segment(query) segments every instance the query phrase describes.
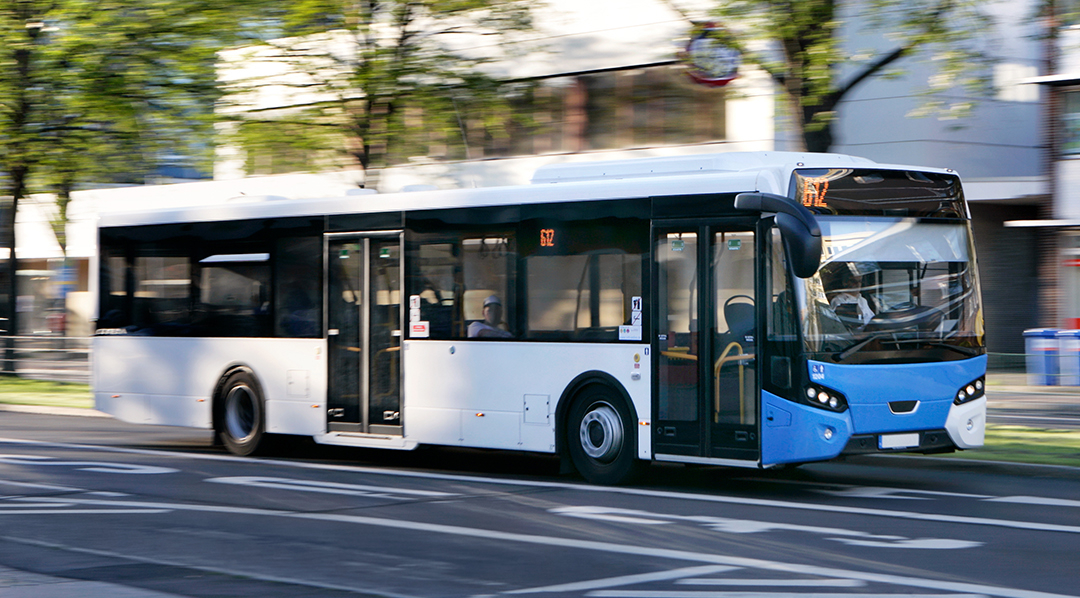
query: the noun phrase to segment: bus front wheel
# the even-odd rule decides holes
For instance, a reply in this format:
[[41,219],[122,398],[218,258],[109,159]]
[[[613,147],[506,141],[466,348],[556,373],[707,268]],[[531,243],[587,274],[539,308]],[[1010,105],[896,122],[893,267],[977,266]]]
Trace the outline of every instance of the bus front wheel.
[[630,412],[623,401],[608,389],[601,386],[593,386],[584,390],[576,399],[567,418],[566,439],[570,455],[576,469],[587,481],[598,484],[617,484],[629,480],[637,471],[639,464],[635,455],[635,429]]
[[223,391],[220,396],[220,408],[218,422],[218,432],[223,443],[231,453],[243,456],[254,454],[258,451],[265,438],[263,401],[257,386],[251,374],[240,370],[230,375],[223,386]]

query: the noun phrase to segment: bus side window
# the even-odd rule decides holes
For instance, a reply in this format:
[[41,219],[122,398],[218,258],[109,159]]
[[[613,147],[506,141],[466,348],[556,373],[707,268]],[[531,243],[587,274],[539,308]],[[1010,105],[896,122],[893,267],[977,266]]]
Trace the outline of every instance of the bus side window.
[[134,259],[135,288],[131,318],[138,334],[157,336],[173,336],[189,334],[192,314],[190,295],[192,286],[191,265],[187,255],[140,255]]
[[793,338],[796,333],[796,328],[792,290],[789,286],[785,255],[779,230],[774,228],[771,232],[771,245],[769,266],[771,301],[769,305],[768,332],[770,339],[783,338]]
[[641,340],[644,327],[642,303],[644,267],[649,251],[648,221],[642,219],[613,217],[590,220],[560,220],[536,219],[523,224],[520,245],[525,260],[523,273],[526,297],[528,338],[546,340],[581,340],[598,341]]
[[321,296],[322,250],[322,239],[317,237],[281,239],[276,242],[275,260],[274,295],[276,301],[274,308],[274,335],[278,337],[317,338],[321,336],[322,308]]
[[409,252],[411,268],[408,286],[410,295],[419,298],[420,321],[428,322],[428,339],[467,339],[469,324],[484,320],[483,309],[485,300],[492,296],[498,297],[502,307],[502,319],[497,324],[499,329],[514,335],[513,324],[516,311],[513,300],[514,277],[516,260],[513,233],[503,230],[498,231],[447,233],[419,236],[415,243],[411,244]]
[[429,339],[447,339],[456,338],[460,335],[461,323],[458,294],[455,290],[460,286],[456,283],[458,269],[456,256],[459,250],[456,244],[449,242],[430,242],[417,245],[410,261],[414,263],[416,270],[416,275],[411,282],[410,294],[420,296],[420,320],[429,322]]

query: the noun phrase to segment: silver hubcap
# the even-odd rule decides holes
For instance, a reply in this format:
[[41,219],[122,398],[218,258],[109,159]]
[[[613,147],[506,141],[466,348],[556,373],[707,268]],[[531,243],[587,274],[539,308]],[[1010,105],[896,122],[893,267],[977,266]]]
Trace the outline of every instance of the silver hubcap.
[[257,414],[257,403],[253,391],[246,385],[239,385],[232,388],[227,395],[225,407],[225,421],[227,433],[236,441],[242,443],[251,439],[255,433]]
[[623,444],[624,432],[622,422],[616,410],[610,405],[606,403],[599,403],[584,416],[581,422],[579,432],[581,445],[585,453],[591,458],[601,462],[611,462],[619,453]]

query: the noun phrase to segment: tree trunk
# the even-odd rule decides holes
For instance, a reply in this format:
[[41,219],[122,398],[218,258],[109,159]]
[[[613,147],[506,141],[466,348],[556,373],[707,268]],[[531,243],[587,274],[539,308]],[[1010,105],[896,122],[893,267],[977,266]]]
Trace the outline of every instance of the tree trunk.
[[9,289],[7,305],[7,314],[5,348],[2,372],[13,375],[16,371],[15,354],[15,337],[18,333],[18,323],[17,300],[18,295],[17,282],[17,265],[15,229],[16,216],[19,202],[25,192],[25,182],[27,171],[26,167],[19,166],[11,169],[9,173],[9,185],[12,195],[8,209],[4,213],[4,222],[0,224],[5,247],[8,251],[8,257],[6,261],[7,278],[9,285]]
[[806,150],[812,152],[829,152],[834,142],[833,131],[833,122],[830,121],[820,126],[818,129],[812,129],[804,125],[803,139]]

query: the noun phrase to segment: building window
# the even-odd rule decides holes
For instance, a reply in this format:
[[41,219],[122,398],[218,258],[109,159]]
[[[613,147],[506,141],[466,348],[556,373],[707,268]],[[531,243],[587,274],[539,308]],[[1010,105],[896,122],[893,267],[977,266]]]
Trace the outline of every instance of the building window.
[[1080,90],[1071,90],[1063,92],[1062,113],[1062,132],[1061,153],[1067,155],[1080,155]]

